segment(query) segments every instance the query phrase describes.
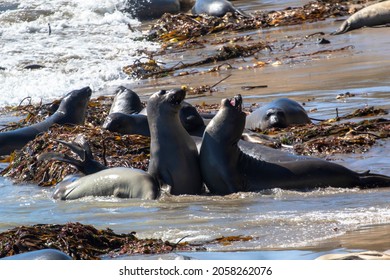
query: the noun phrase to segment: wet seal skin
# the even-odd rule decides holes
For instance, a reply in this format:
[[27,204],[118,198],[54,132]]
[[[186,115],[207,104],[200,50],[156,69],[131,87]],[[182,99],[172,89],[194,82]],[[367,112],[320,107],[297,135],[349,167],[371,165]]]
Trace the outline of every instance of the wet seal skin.
[[261,191],[267,189],[277,188],[304,191],[320,188],[330,187],[351,188],[358,187],[365,188],[390,187],[390,177],[378,174],[371,174],[370,172],[358,173],[338,164],[312,157],[291,156],[295,159],[285,160],[286,156],[276,156],[271,160],[267,161],[253,157],[243,152],[238,145],[244,128],[246,115],[242,110],[242,97],[239,95],[232,99],[222,99],[220,110],[206,128],[200,150],[200,160],[203,179],[210,192],[217,195],[225,195],[242,191]]
[[39,134],[46,131],[54,124],[82,124],[84,123],[87,106],[92,92],[89,86],[81,89],[72,91],[64,97],[55,113],[43,121],[29,126],[10,131],[0,133],[0,155],[7,155],[16,150],[23,148],[27,143],[35,138]]

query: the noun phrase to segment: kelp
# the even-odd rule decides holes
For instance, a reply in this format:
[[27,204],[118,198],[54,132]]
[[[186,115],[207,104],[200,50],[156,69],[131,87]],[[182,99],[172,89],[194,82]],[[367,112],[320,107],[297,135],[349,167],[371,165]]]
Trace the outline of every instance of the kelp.
[[66,224],[40,224],[29,226],[19,226],[4,232],[0,233],[0,258],[26,252],[48,248],[60,250],[76,260],[92,260],[101,259],[102,256],[111,257],[116,257],[121,255],[148,254],[158,254],[169,253],[173,251],[178,251],[201,250],[201,246],[191,246],[186,243],[173,243],[159,239],[138,239],[135,232],[122,234],[118,234],[109,229],[98,229],[90,225],[86,225],[79,223],[68,223]]
[[[220,62],[240,57],[246,57],[251,56],[262,50],[271,48],[265,43],[260,41],[248,45],[230,44],[224,45],[213,54],[205,58],[195,62],[187,63],[182,62],[170,67],[164,67],[156,62],[156,60],[148,58],[147,61],[143,62],[139,60],[130,65],[123,67],[123,71],[130,76],[134,78],[144,79],[152,77],[155,78],[160,78],[169,75],[176,71],[187,68],[197,67],[208,64]],[[213,67],[207,72],[214,72],[218,70],[218,68]],[[183,72],[178,75],[184,75]]]
[[390,137],[390,120],[383,118],[366,119],[358,122],[346,121],[354,118],[371,117],[385,115],[389,112],[382,109],[378,109],[373,107],[358,109],[351,113],[344,116],[333,119],[325,120],[317,124],[312,124],[297,126],[293,126],[283,129],[275,128],[264,130],[263,133],[267,135],[271,135],[279,140],[283,144],[292,146],[295,153],[303,155],[311,155],[324,156],[339,153],[347,154],[348,153],[361,153],[366,152],[380,139],[385,139]]
[[190,39],[224,31],[241,31],[287,25],[294,25],[301,24],[305,22],[311,22],[323,20],[330,17],[344,16],[349,14],[349,9],[350,1],[313,1],[301,7],[288,8],[277,11],[257,11],[248,17],[236,14],[228,13],[223,17],[216,17],[205,15],[177,14],[178,15],[167,14],[163,15],[151,28],[150,37],[155,38],[163,42],[176,42]]

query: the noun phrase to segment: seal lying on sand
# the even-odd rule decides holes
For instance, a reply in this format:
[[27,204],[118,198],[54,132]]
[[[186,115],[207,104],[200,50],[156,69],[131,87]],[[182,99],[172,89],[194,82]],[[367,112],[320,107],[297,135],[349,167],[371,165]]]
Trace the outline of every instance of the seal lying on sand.
[[246,121],[245,128],[253,130],[260,128],[262,130],[269,128],[275,127],[280,128],[285,128],[291,125],[296,124],[305,124],[312,123],[306,112],[304,108],[297,102],[293,100],[286,98],[280,98],[269,103],[257,109],[247,116]]
[[192,9],[192,13],[195,14],[206,14],[212,16],[219,17],[223,17],[226,13],[230,12],[231,13],[237,13],[243,16],[247,17],[249,15],[247,15],[232,5],[229,1],[225,0],[196,0],[195,4]]
[[390,1],[384,1],[374,4],[370,5],[362,9],[355,13],[342,23],[342,24],[338,30],[332,33],[333,35],[342,34],[352,30],[364,27],[369,27],[390,24]]
[[165,13],[169,13],[174,14],[180,12],[180,4],[179,0],[127,0],[124,5],[124,7],[122,10],[128,13],[132,16],[140,20],[148,20],[155,19],[161,17]]
[[89,86],[81,89],[72,91],[65,96],[62,100],[59,107],[54,114],[43,121],[30,126],[10,131],[0,133],[0,155],[6,155],[11,153],[15,150],[23,148],[27,143],[35,138],[38,134],[46,131],[54,124],[84,124],[86,109],[92,92]]
[[147,112],[151,136],[151,149],[150,162],[148,172],[156,178],[160,183],[160,185],[166,185],[170,186],[170,193],[175,195],[188,194],[200,194],[202,190],[203,184],[200,171],[198,151],[194,141],[182,125],[179,118],[179,111],[186,94],[185,90],[181,89],[175,89],[168,91],[162,90],[152,95],[147,104]]
[[230,100],[226,99],[222,100],[220,110],[207,127],[204,134],[200,152],[200,158],[202,174],[205,184],[213,194],[224,195],[241,191],[258,191],[275,188],[298,190],[307,190],[322,187],[339,187],[346,188],[359,187],[363,188],[384,187],[390,187],[390,177],[366,172],[361,174],[350,170],[338,164],[311,157],[297,157],[293,160],[280,160],[276,157],[268,161],[256,159],[244,153],[237,145],[244,128],[246,115],[242,110],[242,99],[240,95]]
[[143,106],[139,97],[135,92],[125,87],[121,86],[117,88],[114,99],[111,106],[109,113],[110,114],[118,112],[126,114],[136,114],[140,112],[143,108]]
[[61,251],[54,249],[41,249],[43,250],[39,250],[28,252],[22,253],[7,257],[1,258],[1,260],[72,260],[72,258]]

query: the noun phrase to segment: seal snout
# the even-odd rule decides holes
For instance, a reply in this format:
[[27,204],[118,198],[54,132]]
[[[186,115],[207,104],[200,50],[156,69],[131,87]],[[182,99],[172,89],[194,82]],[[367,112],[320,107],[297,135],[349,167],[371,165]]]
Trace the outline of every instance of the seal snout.
[[183,100],[184,100],[186,95],[186,91],[183,89],[173,89],[167,92],[167,93],[169,96],[169,102],[174,105],[180,105]]

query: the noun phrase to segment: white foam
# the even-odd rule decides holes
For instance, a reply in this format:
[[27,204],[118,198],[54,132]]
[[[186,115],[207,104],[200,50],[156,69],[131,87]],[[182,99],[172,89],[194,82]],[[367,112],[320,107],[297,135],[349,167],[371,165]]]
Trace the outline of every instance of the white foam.
[[[89,86],[95,91],[125,82],[129,82],[129,77],[121,71],[122,67],[131,63],[134,59],[139,58],[135,51],[140,49],[155,50],[159,46],[153,43],[135,40],[143,34],[130,31],[127,25],[135,27],[141,25],[138,21],[130,18],[119,10],[125,0],[86,1],[76,0],[64,1],[60,0],[48,1],[31,0],[22,2],[16,10],[10,10],[0,14],[0,46],[2,50],[2,59],[0,63],[6,70],[0,70],[0,107],[7,105],[16,105],[26,96],[32,97],[33,102],[61,97],[66,93],[77,88]],[[46,67],[38,70],[27,70],[23,67],[32,64],[38,64]],[[52,31],[49,36],[49,23]]]

